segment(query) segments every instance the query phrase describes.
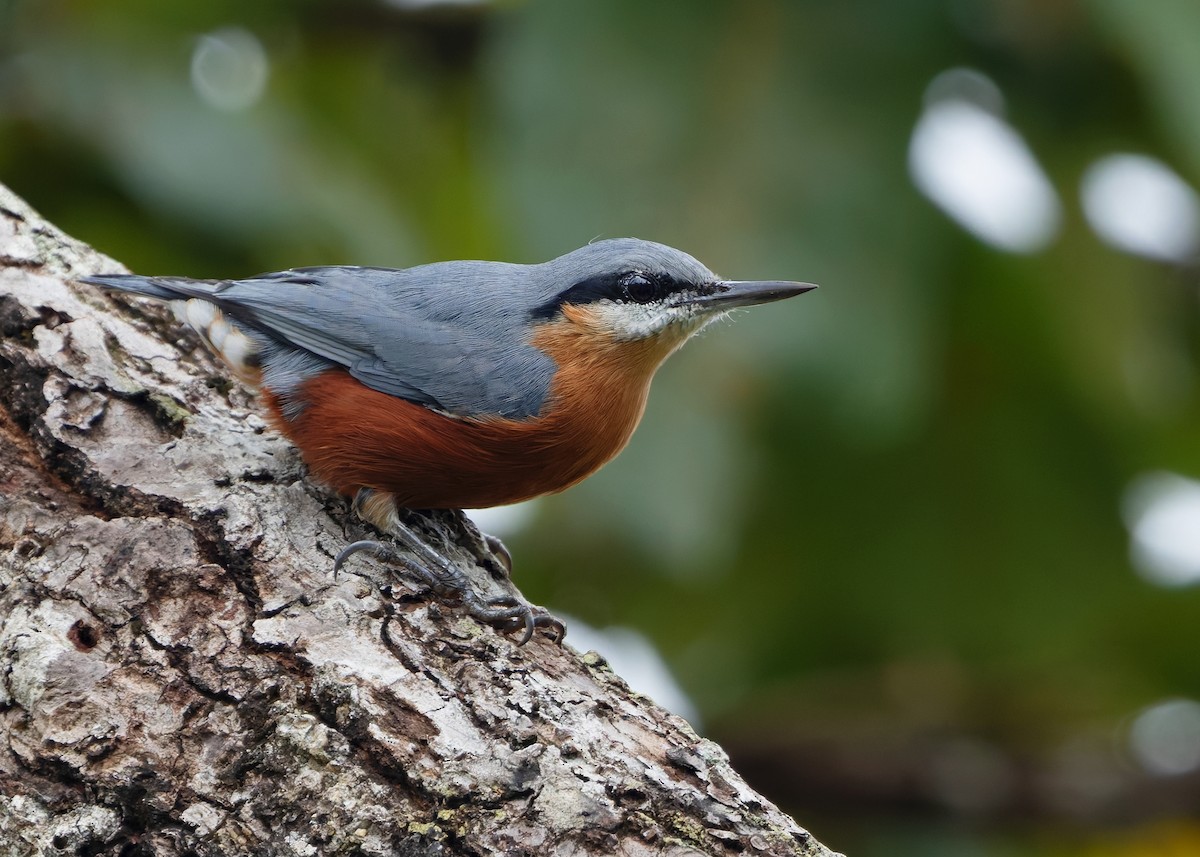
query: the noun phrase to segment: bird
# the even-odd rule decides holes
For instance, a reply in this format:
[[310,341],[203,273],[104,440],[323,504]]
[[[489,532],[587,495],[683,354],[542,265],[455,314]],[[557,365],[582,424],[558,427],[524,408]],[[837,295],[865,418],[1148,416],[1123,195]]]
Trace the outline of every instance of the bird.
[[[361,540],[348,545],[335,559],[335,571],[352,555],[362,551],[406,570],[428,585],[436,596],[505,633],[524,629],[521,646],[541,627],[562,642],[564,623],[515,596],[480,597],[462,570],[403,523],[400,510],[484,508],[514,503],[567,489],[593,473],[624,449],[642,416],[652,378],[663,361],[700,330],[736,309],[793,297],[817,288],[808,282],[723,280],[688,253],[649,240],[599,239],[542,264],[447,260],[403,269],[354,266],[302,267],[240,279],[212,280],[113,273],[80,278],[88,284],[166,302],[242,380],[258,390],[274,427],[294,444],[315,480],[352,499],[358,516],[409,548],[411,557],[380,540]],[[512,560],[497,539],[488,541],[510,572]]]

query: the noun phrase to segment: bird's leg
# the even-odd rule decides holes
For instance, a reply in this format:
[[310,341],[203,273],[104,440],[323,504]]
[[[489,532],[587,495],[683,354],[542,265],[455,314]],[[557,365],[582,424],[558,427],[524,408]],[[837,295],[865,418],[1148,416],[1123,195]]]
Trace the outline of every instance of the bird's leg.
[[468,615],[507,634],[523,629],[524,633],[517,645],[523,645],[531,639],[535,628],[549,628],[560,644],[565,634],[565,627],[560,620],[514,596],[483,598],[475,590],[465,572],[446,556],[431,547],[401,520],[392,495],[362,488],[355,497],[353,506],[359,517],[383,531],[392,535],[417,556],[416,560],[402,554],[394,547],[382,542],[366,540],[352,543],[342,550],[335,559],[335,574],[348,558],[357,552],[367,552],[378,559],[401,567],[428,587],[440,601],[461,606]]

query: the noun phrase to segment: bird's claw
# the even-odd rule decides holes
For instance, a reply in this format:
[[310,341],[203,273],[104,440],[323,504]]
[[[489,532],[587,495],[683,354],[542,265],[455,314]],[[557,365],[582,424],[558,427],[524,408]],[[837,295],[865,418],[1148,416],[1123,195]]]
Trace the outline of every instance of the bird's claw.
[[505,578],[511,578],[513,564],[511,554],[504,543],[498,538],[486,533],[481,533],[482,539],[494,558],[498,560],[502,568]]
[[467,614],[481,623],[486,624],[507,635],[524,628],[524,632],[517,645],[522,646],[530,641],[537,628],[548,628],[561,647],[566,631],[565,624],[541,608],[537,608],[513,596],[500,596],[484,599],[477,594],[466,574],[447,559],[437,563],[438,569],[433,569],[415,561],[384,542],[363,540],[354,542],[341,550],[335,559],[334,566],[335,576],[347,559],[359,552],[365,552],[381,561],[402,567],[427,587],[439,601],[449,604],[460,605]]
[[335,579],[343,563],[354,554],[360,552],[368,552],[373,556],[382,560],[390,559],[394,552],[390,547],[380,542],[368,540],[361,540],[350,544],[343,548],[335,558],[333,573]]
[[474,603],[466,602],[465,607],[469,615],[482,623],[490,625],[505,636],[523,628],[524,632],[517,646],[523,646],[531,639],[537,628],[545,628],[550,630],[556,643],[561,646],[566,633],[566,627],[563,622],[540,608],[509,596],[498,596],[481,602],[472,594],[475,599]]

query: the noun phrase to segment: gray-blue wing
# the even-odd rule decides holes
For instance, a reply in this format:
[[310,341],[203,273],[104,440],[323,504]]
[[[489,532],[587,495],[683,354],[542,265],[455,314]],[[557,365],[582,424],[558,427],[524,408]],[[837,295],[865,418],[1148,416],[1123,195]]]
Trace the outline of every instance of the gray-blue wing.
[[519,419],[539,413],[556,366],[549,357],[526,343],[523,334],[528,317],[515,284],[521,283],[522,266],[472,262],[449,262],[403,270],[350,267],[307,268],[231,283],[218,288],[213,299],[235,317],[305,350],[348,368],[353,376],[371,388],[460,416],[498,415]]

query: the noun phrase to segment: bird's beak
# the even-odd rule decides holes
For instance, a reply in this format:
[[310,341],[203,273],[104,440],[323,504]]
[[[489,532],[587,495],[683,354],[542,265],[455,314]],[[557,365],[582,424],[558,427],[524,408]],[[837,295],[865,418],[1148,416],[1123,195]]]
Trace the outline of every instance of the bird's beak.
[[814,284],[784,281],[722,281],[715,284],[711,290],[703,294],[682,295],[675,305],[690,305],[713,310],[724,310],[761,304],[780,300],[804,293],[817,288]]

